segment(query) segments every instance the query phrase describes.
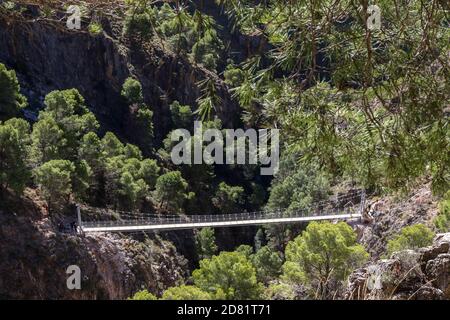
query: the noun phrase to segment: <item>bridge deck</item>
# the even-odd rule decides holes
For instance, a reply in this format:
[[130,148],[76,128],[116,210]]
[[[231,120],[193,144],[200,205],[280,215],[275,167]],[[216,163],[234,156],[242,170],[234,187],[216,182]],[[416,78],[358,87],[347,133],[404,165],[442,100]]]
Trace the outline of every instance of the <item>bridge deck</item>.
[[225,227],[242,226],[259,225],[277,223],[287,223],[304,222],[326,220],[346,220],[357,219],[361,217],[361,214],[345,214],[323,215],[300,217],[272,218],[247,220],[225,221],[195,222],[182,222],[170,224],[152,224],[130,225],[120,225],[120,222],[116,225],[92,226],[83,226],[82,229],[85,233],[100,232],[129,232],[159,230],[170,230],[191,229],[209,227]]

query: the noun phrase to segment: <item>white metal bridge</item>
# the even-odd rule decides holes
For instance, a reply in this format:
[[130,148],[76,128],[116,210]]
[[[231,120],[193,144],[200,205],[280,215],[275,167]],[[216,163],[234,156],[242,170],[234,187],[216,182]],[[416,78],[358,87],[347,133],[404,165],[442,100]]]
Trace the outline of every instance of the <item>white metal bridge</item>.
[[[265,211],[255,212],[247,212],[231,214],[197,215],[159,215],[137,212],[127,212],[85,207],[77,210],[78,218],[78,224],[81,231],[85,233],[104,232],[116,232],[161,231],[187,229],[194,229],[208,227],[218,228],[219,227],[226,227],[260,225],[271,224],[284,224],[315,221],[330,220],[334,221],[341,220],[353,220],[361,218],[364,210],[365,194],[362,190],[356,193],[350,194],[328,200],[315,203],[309,211],[302,211],[288,212],[284,210],[280,210],[269,212]],[[83,221],[82,216],[87,218],[91,221]],[[97,221],[96,217],[102,219]]]

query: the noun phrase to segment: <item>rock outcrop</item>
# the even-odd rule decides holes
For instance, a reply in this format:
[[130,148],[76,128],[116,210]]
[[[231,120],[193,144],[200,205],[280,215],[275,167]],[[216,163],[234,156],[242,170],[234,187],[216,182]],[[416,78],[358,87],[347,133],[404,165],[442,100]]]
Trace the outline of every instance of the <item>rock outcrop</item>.
[[404,227],[411,225],[420,223],[431,226],[431,222],[438,212],[437,203],[432,194],[429,182],[414,190],[406,197],[397,198],[390,196],[377,199],[373,198],[368,201],[368,205],[374,210],[371,213],[371,220],[369,223],[359,224],[356,228],[358,235],[358,242],[364,245],[370,254],[372,259],[376,260],[385,252],[387,241],[394,236]]
[[450,233],[437,236],[431,246],[415,250],[407,250],[394,253],[389,259],[383,259],[355,271],[352,274],[349,278],[349,283],[345,294],[345,298],[350,299],[392,299],[396,300],[403,299],[424,299],[431,300],[450,299]]
[[[157,295],[167,288],[181,283],[186,273],[186,260],[178,254],[172,243],[157,238],[138,241],[116,235],[101,234],[81,236],[76,234],[62,233],[56,230],[45,212],[41,211],[34,201],[24,198],[8,208],[2,202],[0,212],[0,299],[125,299],[135,292],[144,288]],[[69,276],[66,271],[70,265],[77,265],[81,271],[81,290],[69,290],[66,283]]]

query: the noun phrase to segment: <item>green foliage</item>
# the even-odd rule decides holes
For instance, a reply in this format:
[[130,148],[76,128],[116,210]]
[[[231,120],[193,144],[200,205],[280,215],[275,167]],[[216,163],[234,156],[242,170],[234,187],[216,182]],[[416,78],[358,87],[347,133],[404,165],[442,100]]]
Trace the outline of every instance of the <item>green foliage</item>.
[[104,137],[103,137],[101,142],[102,144],[102,151],[104,152],[105,156],[111,158],[123,154],[124,150],[124,146],[120,141],[113,133],[109,132],[107,132]]
[[125,99],[130,106],[132,125],[135,132],[135,141],[147,152],[149,151],[149,147],[153,142],[153,112],[144,102],[141,82],[129,77],[123,84],[121,93],[123,98]]
[[130,77],[125,80],[125,81],[122,88],[121,95],[126,99],[129,104],[138,104],[143,103],[144,99],[143,96],[141,83],[137,80],[131,77]]
[[122,201],[122,206],[124,203],[126,208],[134,209],[138,204],[138,200],[143,198],[146,194],[148,190],[148,187],[142,179],[136,180],[130,172],[124,171],[121,175],[119,181],[119,185],[118,192],[121,197]]
[[225,83],[231,87],[231,88],[235,88],[241,86],[245,79],[245,72],[241,69],[232,64],[229,64],[224,72],[224,77]]
[[441,232],[445,233],[450,231],[450,191],[448,191],[439,205],[439,212],[438,216],[434,219],[434,223],[437,229]]
[[[13,118],[0,125],[0,188],[10,188],[19,193],[22,192],[31,174],[28,165],[34,167],[33,173],[34,181],[40,188],[51,210],[56,209],[68,202],[71,198],[77,201],[92,201],[132,210],[137,208],[145,201],[149,200],[149,190],[154,189],[160,169],[155,160],[144,159],[141,151],[137,146],[130,144],[125,145],[112,133],[108,131],[101,140],[96,133],[99,125],[95,117],[85,105],[84,99],[76,89],[49,92],[45,98],[45,109],[40,112],[38,121],[34,123],[31,135],[29,124],[24,120]],[[143,104],[142,89],[139,82],[130,78],[124,83],[123,94],[127,102],[139,105],[138,115],[146,125],[146,133],[152,134],[152,112]],[[8,83],[16,83],[15,74],[2,69],[2,76],[8,75]],[[146,137],[139,129],[139,124],[135,131],[141,137]],[[5,82],[5,88],[19,89],[16,85],[11,86]],[[179,199],[175,196],[172,202],[179,203]],[[182,180],[182,187],[187,188],[186,182]]]
[[217,252],[218,248],[215,241],[214,229],[210,228],[203,228],[196,234],[195,238],[197,253],[200,259],[210,259]]
[[170,209],[176,212],[180,211],[184,202],[188,197],[187,191],[188,185],[186,181],[182,178],[181,172],[177,171],[173,171],[164,174],[159,177],[156,182],[156,189],[154,193],[154,197],[160,204],[162,206],[167,209]]
[[26,98],[20,94],[20,86],[18,81],[14,70],[8,70],[4,64],[0,63],[0,120],[5,120],[18,115],[19,111],[27,105]]
[[79,149],[78,154],[79,159],[86,161],[95,174],[99,174],[102,169],[104,165],[105,159],[104,155],[102,151],[102,143],[100,139],[95,132],[90,132],[82,137]]
[[239,253],[243,255],[252,262],[251,259],[251,258],[253,254],[253,249],[251,246],[242,244],[237,247],[234,252],[235,252]]
[[141,150],[137,146],[127,143],[124,148],[123,151],[123,155],[128,159],[133,158],[138,160],[142,160],[143,157],[142,154]]
[[215,195],[212,199],[213,204],[219,209],[221,213],[226,214],[236,213],[239,212],[240,208],[244,203],[244,197],[245,193],[243,188],[239,186],[228,186],[225,182],[221,182],[219,185]]
[[392,239],[388,241],[387,246],[387,253],[391,254],[398,251],[409,249],[415,249],[428,246],[432,244],[432,241],[435,235],[434,232],[424,225],[422,224],[417,224],[405,227],[404,227],[399,234]]
[[[220,1],[231,19],[242,32],[260,39],[268,39],[271,48],[249,58],[241,66],[246,75],[234,92],[245,112],[243,119],[247,124],[280,128],[285,147],[301,156],[302,163],[315,164],[337,177],[349,178],[371,187],[398,189],[410,188],[420,176],[431,176],[433,193],[443,194],[448,190],[450,153],[443,151],[449,149],[449,126],[447,113],[449,97],[449,60],[447,55],[450,36],[448,29],[448,6],[442,2],[409,1],[402,6],[402,10],[388,1],[378,2],[382,13],[381,30],[368,30],[367,25],[367,1],[357,5],[351,0],[318,2],[313,0],[289,2],[281,1],[264,1],[256,6],[250,1],[226,0]],[[427,39],[428,45],[423,45],[423,39]]]
[[346,279],[349,274],[367,260],[368,254],[363,247],[356,242],[356,234],[349,225],[343,222],[335,224],[328,222],[311,222],[303,233],[288,244],[285,251],[286,261],[283,267],[283,275],[284,279],[296,283],[308,283],[314,292],[317,290],[322,298],[328,298],[331,290],[336,288],[338,282]]
[[[160,170],[155,161],[148,159],[140,160],[140,158],[127,157],[124,153],[110,158],[106,158],[104,173],[106,194],[108,195],[108,202],[125,209],[137,209],[143,201],[147,200],[147,196],[150,195],[149,190],[154,188],[157,175]],[[121,150],[139,150],[131,145],[128,145]],[[117,142],[112,135],[110,137],[111,141]],[[134,152],[129,152],[130,156]]]
[[257,276],[259,281],[266,283],[278,277],[281,273],[281,269],[283,261],[279,253],[267,246],[264,246],[258,250],[251,258],[257,272]]
[[73,175],[72,182],[72,189],[74,194],[77,201],[83,200],[87,198],[87,191],[92,184],[93,178],[93,172],[91,168],[87,162],[83,160],[74,163],[75,167],[75,171]]
[[27,157],[27,150],[29,139],[29,126],[27,122],[21,119],[14,118],[7,121],[3,124],[0,121],[0,194],[5,188],[10,188],[20,195],[25,187],[26,183],[30,177],[30,172],[26,165]]
[[50,160],[59,159],[67,159],[75,162],[78,155],[78,150],[82,137],[89,132],[97,131],[99,125],[95,117],[87,108],[84,103],[84,99],[75,88],[67,90],[50,92],[45,98],[46,109],[39,113],[39,121],[35,123],[33,127],[32,138],[31,159],[33,163],[41,164]]
[[293,286],[287,283],[282,282],[280,283],[273,283],[268,286],[265,290],[263,296],[264,300],[295,300],[296,296]]
[[136,133],[136,140],[142,147],[148,151],[148,147],[152,145],[154,136],[153,133],[153,112],[149,108],[145,106],[141,106],[137,111],[137,112],[133,114],[135,124],[134,128]]
[[329,177],[321,172],[318,166],[314,165],[307,166],[303,165],[299,165],[296,161],[297,157],[292,154],[286,154],[281,158],[279,171],[272,183],[270,196],[266,206],[267,210],[276,210],[284,207],[288,213],[308,210],[312,208],[313,203],[320,201],[327,198],[330,187]]
[[89,23],[88,29],[89,33],[93,35],[98,35],[102,33],[103,31],[102,25],[100,23],[94,22],[90,24]]
[[143,179],[150,189],[154,189],[156,184],[156,181],[158,177],[160,170],[160,168],[157,163],[156,160],[150,159],[145,159],[140,163],[140,167],[138,175]]
[[34,169],[33,174],[36,182],[41,190],[43,195],[47,202],[50,209],[52,209],[57,205],[63,204],[67,202],[72,191],[72,176],[75,171],[75,167],[73,163],[67,160],[51,160]]
[[192,15],[189,11],[187,7],[178,2],[172,7],[169,3],[165,3],[161,6],[154,6],[149,4],[145,1],[138,1],[132,3],[130,8],[127,13],[124,26],[124,34],[131,36],[138,36],[145,40],[149,40],[154,35],[168,43],[173,50],[178,54],[186,55],[191,51],[190,55],[195,62],[203,64],[207,68],[213,70],[217,67],[217,63],[223,49],[223,45],[216,31],[217,26],[213,18],[204,14],[197,10]]
[[210,259],[205,259],[200,262],[200,268],[194,271],[192,275],[195,285],[204,291],[209,293],[216,299],[238,300],[255,299],[260,298],[262,291],[262,285],[257,280],[256,275],[256,271],[252,264],[243,254],[236,252],[221,252],[218,256],[214,256]]
[[139,0],[137,1],[128,1],[131,8],[127,11],[126,16],[124,23],[123,33],[131,37],[138,36],[143,39],[146,40],[150,39],[154,32],[154,26],[156,22],[156,9],[152,8],[147,5],[147,1]]
[[142,290],[137,292],[131,297],[127,299],[129,300],[157,300],[157,297],[146,290]]
[[192,56],[195,62],[200,63],[206,68],[210,70],[215,70],[217,67],[217,62],[221,56],[219,56],[222,45],[220,41],[217,36],[217,34],[213,29],[202,38],[201,38],[193,45],[192,50]]
[[[275,211],[283,208],[286,216],[294,213],[305,212],[313,212],[318,209],[314,207],[314,203],[327,199],[330,191],[330,178],[328,174],[323,173],[317,165],[303,165],[298,162],[298,157],[294,154],[284,153],[281,158],[279,171],[276,176],[272,181],[269,198],[266,205],[265,209],[269,211]],[[287,241],[300,232],[293,229],[299,226],[281,225],[271,225],[266,228],[268,238],[270,246],[277,248],[281,251]]]
[[252,206],[255,211],[260,209],[265,203],[266,201],[267,193],[264,187],[261,185],[257,183],[251,182],[252,193],[249,198],[249,202]]
[[40,120],[34,124],[31,137],[32,141],[31,154],[31,161],[37,164],[41,164],[51,160],[62,158],[64,157],[64,149],[67,145],[67,141],[64,136],[64,131],[60,128],[55,120],[51,117],[47,117]]
[[186,285],[181,285],[183,286],[168,288],[163,294],[161,300],[210,300],[211,298],[210,294],[194,286]]
[[202,121],[209,121],[213,118],[214,112],[215,114],[217,108],[222,104],[222,100],[218,93],[216,86],[212,78],[208,78],[198,83],[201,89],[201,96],[197,99],[198,107],[194,114],[198,114]]

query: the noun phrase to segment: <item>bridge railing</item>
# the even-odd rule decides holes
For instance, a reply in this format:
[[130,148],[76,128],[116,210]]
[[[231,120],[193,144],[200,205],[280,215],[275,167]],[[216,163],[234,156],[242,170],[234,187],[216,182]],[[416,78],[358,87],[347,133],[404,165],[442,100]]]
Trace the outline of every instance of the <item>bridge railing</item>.
[[306,217],[347,214],[354,213],[352,209],[335,212],[321,211],[301,211],[292,213],[288,213],[280,210],[272,212],[263,211],[255,212],[250,212],[231,214],[205,215],[188,215],[170,216],[158,215],[151,216],[137,215],[131,219],[129,215],[124,219],[119,216],[118,220],[102,221],[82,221],[82,227],[87,228],[98,227],[121,226],[163,225],[172,224],[208,223],[221,222],[240,221],[263,220],[267,220],[283,218]]

